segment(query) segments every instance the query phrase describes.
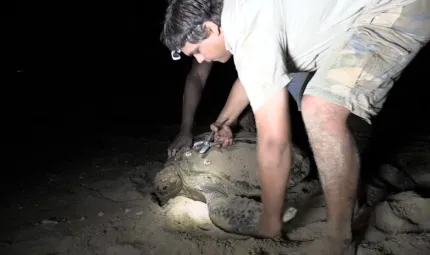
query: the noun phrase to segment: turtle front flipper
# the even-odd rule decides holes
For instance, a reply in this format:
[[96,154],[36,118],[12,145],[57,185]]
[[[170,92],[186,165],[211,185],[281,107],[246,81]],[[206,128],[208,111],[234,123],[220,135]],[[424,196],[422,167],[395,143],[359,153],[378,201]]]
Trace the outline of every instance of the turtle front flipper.
[[[208,207],[210,219],[214,225],[227,232],[246,236],[259,237],[258,230],[258,224],[262,211],[262,203],[249,198],[237,196],[229,196],[218,193],[205,194]],[[282,219],[284,223],[289,221],[296,216],[297,210],[291,207],[286,210]]]

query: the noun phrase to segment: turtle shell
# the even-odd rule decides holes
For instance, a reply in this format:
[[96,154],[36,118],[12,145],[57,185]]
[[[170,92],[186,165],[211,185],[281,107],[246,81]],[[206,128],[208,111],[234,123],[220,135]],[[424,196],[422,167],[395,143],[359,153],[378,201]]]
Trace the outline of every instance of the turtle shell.
[[[246,132],[236,134],[233,145],[223,148],[212,147],[207,153],[201,154],[196,150],[191,150],[183,153],[166,163],[166,167],[173,167],[179,175],[182,181],[184,189],[204,192],[216,192],[249,197],[260,196],[259,176],[257,156],[257,140],[256,133]],[[293,186],[300,182],[309,174],[310,170],[309,160],[302,150],[294,146],[293,149],[293,167],[290,176],[289,187]],[[196,141],[204,139],[209,133],[205,133],[195,137]]]

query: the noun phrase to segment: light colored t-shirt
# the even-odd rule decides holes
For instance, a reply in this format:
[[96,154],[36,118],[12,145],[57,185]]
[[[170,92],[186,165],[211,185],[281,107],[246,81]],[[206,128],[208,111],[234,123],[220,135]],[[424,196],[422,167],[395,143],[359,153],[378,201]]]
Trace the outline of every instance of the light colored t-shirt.
[[247,93],[252,108],[255,112],[277,92],[287,86],[290,81],[286,63],[291,62],[301,71],[314,71],[316,67],[315,59],[324,53],[335,37],[345,31],[365,6],[376,0],[244,0],[225,0],[221,20],[221,26],[223,30],[227,49],[233,54],[235,64],[238,75]]

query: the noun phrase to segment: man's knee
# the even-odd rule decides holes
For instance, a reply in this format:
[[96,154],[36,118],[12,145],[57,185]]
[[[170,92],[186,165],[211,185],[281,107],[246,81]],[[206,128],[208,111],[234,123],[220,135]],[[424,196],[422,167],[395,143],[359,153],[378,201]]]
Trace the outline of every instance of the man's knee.
[[330,131],[336,132],[340,131],[339,129],[347,127],[347,120],[350,112],[347,108],[333,103],[321,97],[314,96],[308,95],[304,95],[302,102],[302,115],[307,129],[308,129],[311,133],[313,129],[316,132],[322,131],[320,132],[332,132]]

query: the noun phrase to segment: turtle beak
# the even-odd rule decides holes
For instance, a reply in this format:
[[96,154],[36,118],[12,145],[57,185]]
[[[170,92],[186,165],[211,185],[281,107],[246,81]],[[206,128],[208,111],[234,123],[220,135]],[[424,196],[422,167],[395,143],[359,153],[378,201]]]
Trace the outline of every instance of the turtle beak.
[[167,204],[167,202],[171,199],[169,198],[165,198],[157,195],[157,197],[159,201],[158,202],[160,203],[158,203],[160,207],[162,207]]

